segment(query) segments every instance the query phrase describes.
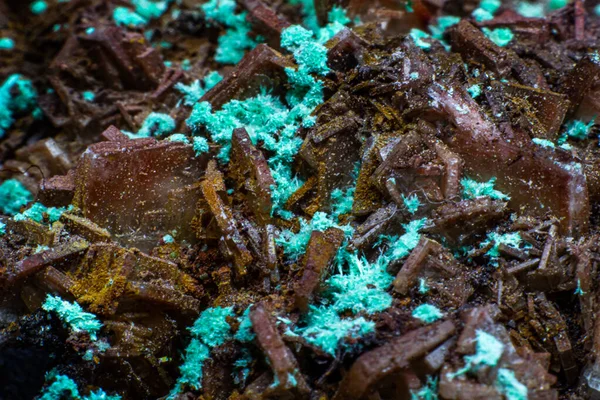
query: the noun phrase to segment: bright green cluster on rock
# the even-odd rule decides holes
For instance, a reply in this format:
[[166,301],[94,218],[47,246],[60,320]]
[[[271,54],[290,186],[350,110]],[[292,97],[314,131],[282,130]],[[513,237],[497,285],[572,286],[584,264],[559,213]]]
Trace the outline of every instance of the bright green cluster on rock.
[[170,115],[156,112],[152,112],[146,117],[139,130],[136,134],[124,131],[122,132],[132,139],[145,138],[154,136],[155,137],[159,137],[168,135],[174,131],[176,127],[175,120]]
[[0,209],[3,214],[12,215],[19,213],[20,209],[28,203],[33,200],[33,196],[30,191],[26,189],[22,183],[14,179],[9,179],[0,184]]
[[67,376],[59,374],[54,371],[51,371],[46,374],[46,381],[53,381],[50,385],[46,387],[39,398],[39,400],[63,400],[67,399],[72,400],[120,400],[122,396],[116,395],[108,395],[101,389],[96,390],[85,396],[81,395],[75,381]]
[[423,304],[414,309],[412,313],[412,316],[428,324],[434,322],[439,319],[443,317],[443,314],[436,306],[428,304]]
[[116,7],[113,11],[113,20],[118,25],[134,28],[146,26],[152,20],[160,18],[168,9],[170,1],[132,0],[132,4],[134,7],[134,11],[122,6]]
[[186,106],[192,106],[198,102],[204,94],[222,80],[222,76],[218,72],[214,71],[205,76],[202,81],[198,80],[193,81],[190,85],[186,85],[182,83],[178,83],[173,87],[184,95],[183,101]]
[[496,180],[495,176],[486,182],[478,182],[468,178],[461,179],[462,191],[462,195],[463,199],[473,199],[481,197],[489,197],[496,200],[508,200],[509,196],[499,191],[494,189],[494,185]]
[[225,33],[220,36],[218,40],[218,46],[215,56],[215,61],[224,64],[236,64],[241,60],[247,50],[254,48],[257,44],[261,42],[263,38],[257,37],[253,38],[251,35],[251,27],[246,18],[246,12],[237,13],[235,12],[237,5],[234,0],[211,0],[201,6],[208,21],[220,24],[226,28]]
[[97,334],[102,326],[102,324],[95,315],[84,311],[78,303],[71,303],[58,297],[49,294],[42,306],[43,310],[54,312],[59,316],[59,318],[69,325],[72,331],[77,332],[87,332],[93,342],[97,340]]
[[180,375],[174,387],[170,393],[167,399],[173,399],[187,387],[197,390],[202,387],[203,368],[204,362],[210,358],[210,352],[212,348],[223,345],[227,341],[235,339],[242,343],[247,343],[253,341],[255,336],[252,330],[252,324],[249,317],[250,309],[249,306],[239,318],[240,323],[237,334],[233,335],[229,324],[226,318],[234,318],[235,314],[232,307],[215,307],[204,310],[189,330],[191,334],[192,338],[188,346],[185,351],[183,364],[179,367]]
[[[223,163],[228,163],[233,129],[241,127],[245,127],[253,143],[274,154],[267,160],[276,184],[272,189],[273,214],[289,219],[292,214],[283,209],[283,205],[291,195],[303,184],[294,174],[291,167],[295,156],[298,152],[303,140],[295,134],[301,126],[308,127],[314,125],[315,121],[310,115],[316,106],[323,102],[323,84],[311,74],[322,75],[328,73],[326,49],[314,39],[313,33],[299,26],[291,26],[282,32],[281,46],[292,51],[298,65],[298,69],[286,68],[286,73],[292,86],[286,97],[286,104],[276,97],[264,90],[256,96],[242,100],[232,100],[217,111],[213,111],[210,103],[206,102],[196,103],[186,123],[196,133],[203,128],[207,130],[213,142],[220,145],[221,149],[217,157]],[[216,11],[213,18],[225,18]]]
[[37,100],[37,92],[31,81],[24,78],[18,74],[11,74],[0,87],[0,138],[4,136],[9,128],[13,125],[16,116],[21,115],[36,110]]
[[47,215],[50,223],[53,223],[59,220],[61,216],[67,209],[63,207],[59,208],[55,207],[47,207],[40,203],[36,202],[27,209],[22,212],[23,213],[18,213],[13,217],[15,221],[22,221],[28,219],[40,223],[42,223],[44,219],[44,215]]

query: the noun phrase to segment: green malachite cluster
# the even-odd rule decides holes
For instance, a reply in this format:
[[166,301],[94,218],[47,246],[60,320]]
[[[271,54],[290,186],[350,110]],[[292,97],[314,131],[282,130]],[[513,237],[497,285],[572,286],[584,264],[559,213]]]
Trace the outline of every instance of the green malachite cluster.
[[133,139],[150,137],[152,136],[159,137],[168,135],[176,129],[176,124],[174,119],[167,114],[154,112],[147,116],[136,134],[123,131],[126,135]]
[[198,102],[204,94],[222,80],[222,76],[218,72],[214,71],[205,76],[201,81],[197,79],[190,84],[186,85],[180,82],[175,85],[174,88],[184,95],[183,102],[186,106],[192,106]]
[[28,219],[39,223],[43,223],[44,215],[47,215],[50,223],[53,223],[59,220],[61,216],[67,209],[63,207],[58,208],[56,207],[47,207],[41,204],[36,202],[27,209],[21,213],[18,213],[13,217],[15,221],[22,221]]
[[0,184],[0,209],[3,214],[12,215],[19,213],[20,209],[28,203],[33,200],[33,196],[30,191],[26,189],[22,183],[14,179],[9,179]]
[[486,240],[481,243],[480,247],[485,247],[492,243],[492,247],[488,250],[486,254],[491,257],[498,257],[499,253],[498,249],[501,244],[514,248],[518,248],[522,243],[522,239],[519,232],[514,232],[510,233],[500,234],[496,232],[490,232],[487,236]]
[[92,341],[96,341],[98,332],[101,330],[102,324],[95,315],[84,311],[78,303],[71,303],[56,296],[48,294],[46,299],[42,306],[43,309],[49,312],[55,312],[59,317],[62,320],[69,325],[70,329],[74,332],[84,332],[88,333]]
[[436,306],[428,304],[423,304],[414,309],[412,313],[412,316],[428,324],[434,322],[443,317],[443,314]]
[[115,8],[113,12],[113,20],[118,25],[130,27],[142,27],[147,25],[152,20],[160,18],[168,9],[170,1],[132,0],[132,5],[135,7],[133,11],[128,8],[120,6]]
[[428,376],[425,385],[418,390],[411,390],[411,400],[438,400],[438,379]]
[[81,395],[75,381],[65,375],[58,374],[53,371],[46,374],[46,382],[53,381],[50,385],[46,387],[39,400],[109,400],[120,400],[122,396],[116,395],[111,396],[105,393],[102,389],[98,389],[89,393],[88,395],[84,396]]
[[[212,348],[219,346],[230,340],[234,339],[242,343],[247,343],[253,340],[255,336],[252,330],[252,325],[249,317],[250,305],[239,318],[240,324],[237,333],[233,335],[227,319],[236,317],[232,307],[219,307],[209,308],[202,312],[191,328],[189,328],[192,338],[185,351],[183,364],[179,367],[180,375],[168,398],[173,399],[187,387],[197,389],[202,388],[203,366],[204,362],[210,358],[210,352]],[[249,355],[246,355],[239,367],[243,367],[250,362]]]
[[259,43],[263,41],[261,37],[252,37],[251,32],[251,26],[246,18],[246,12],[236,13],[237,3],[233,0],[211,0],[201,6],[207,19],[214,23],[222,25],[225,29],[225,33],[220,36],[218,40],[218,46],[215,56],[215,61],[224,64],[235,64],[241,60],[247,50],[254,48]]
[[20,115],[37,110],[37,92],[31,81],[18,74],[11,74],[0,87],[0,138],[4,136],[9,128],[13,125],[15,116]]
[[461,179],[462,191],[462,195],[463,199],[473,199],[481,197],[489,197],[496,200],[508,200],[509,196],[499,191],[494,189],[496,178],[495,177],[486,182],[478,182],[474,180],[467,178]]

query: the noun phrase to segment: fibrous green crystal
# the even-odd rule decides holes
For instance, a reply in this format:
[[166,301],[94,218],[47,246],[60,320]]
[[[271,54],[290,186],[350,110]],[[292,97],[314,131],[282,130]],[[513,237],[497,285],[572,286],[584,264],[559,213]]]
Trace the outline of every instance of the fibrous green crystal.
[[63,300],[59,297],[48,294],[45,301],[42,306],[43,310],[54,312],[58,315],[60,319],[67,323],[74,332],[87,332],[90,336],[91,340],[96,341],[97,339],[97,334],[101,328],[102,324],[95,315],[84,311],[79,304],[70,302]]
[[426,323],[431,323],[443,317],[443,313],[436,307],[432,305],[428,304],[423,304],[414,309],[412,313],[412,316]]

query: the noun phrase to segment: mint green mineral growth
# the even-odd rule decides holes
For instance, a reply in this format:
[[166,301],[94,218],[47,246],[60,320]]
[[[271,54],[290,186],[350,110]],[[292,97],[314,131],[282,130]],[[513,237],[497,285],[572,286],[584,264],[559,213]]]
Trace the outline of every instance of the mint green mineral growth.
[[0,50],[10,50],[14,49],[15,45],[15,43],[13,39],[12,38],[4,37],[2,38],[0,38]]
[[438,379],[428,376],[425,384],[418,390],[411,390],[411,400],[438,400]]
[[508,369],[504,368],[500,368],[498,371],[496,380],[495,385],[499,392],[505,396],[507,400],[528,400],[528,391],[527,386],[518,381],[516,377],[514,372]]
[[25,186],[20,182],[14,179],[9,179],[0,184],[0,210],[2,214],[13,215],[19,213],[20,209],[28,203],[33,200],[33,196]]
[[502,244],[509,247],[514,248],[519,248],[522,242],[522,239],[519,232],[513,232],[502,234],[496,232],[492,232],[487,235],[486,240],[481,243],[480,247],[485,247],[491,243],[492,247],[488,250],[486,254],[492,257],[499,257],[499,246]]
[[428,324],[434,322],[439,319],[443,317],[443,313],[435,306],[428,304],[424,304],[419,306],[413,310],[412,315],[413,317],[418,319]]
[[42,306],[43,309],[50,312],[55,312],[61,320],[68,324],[73,332],[87,332],[93,342],[97,340],[97,333],[101,330],[102,324],[95,315],[84,311],[78,303],[71,303],[56,296],[48,294],[46,299]]
[[31,81],[18,74],[11,74],[0,87],[0,138],[4,136],[6,132],[13,124],[17,115],[21,115],[36,109],[37,101],[37,92]]
[[53,381],[50,385],[46,386],[39,398],[39,400],[64,400],[69,399],[76,400],[120,400],[122,396],[116,395],[109,395],[101,389],[98,389],[85,396],[81,395],[75,381],[66,375],[58,374],[54,369],[46,374],[46,382]]
[[510,28],[499,28],[491,29],[484,27],[482,31],[489,39],[497,45],[501,47],[505,47],[514,39],[514,35]]
[[482,0],[479,5],[479,7],[475,9],[472,13],[473,18],[478,22],[481,22],[493,19],[495,13],[497,12],[501,5],[501,0]]
[[509,196],[499,191],[494,189],[496,178],[494,177],[486,182],[478,182],[474,180],[467,178],[461,179],[462,191],[462,195],[463,199],[473,199],[487,196],[493,199],[498,200],[508,200]]
[[200,315],[191,328],[189,328],[192,338],[188,346],[185,351],[183,364],[179,367],[180,375],[168,398],[173,399],[187,387],[198,390],[202,387],[203,367],[205,361],[210,358],[210,350],[214,347],[222,345],[226,341],[233,338],[230,326],[225,318],[234,316],[233,307],[215,307],[204,310]]
[[505,345],[492,335],[482,330],[476,330],[476,350],[475,354],[466,356],[464,358],[465,362],[465,366],[461,369],[449,375],[451,379],[469,372],[471,373],[475,373],[480,369],[484,367],[496,367],[504,351]]
[[225,33],[220,36],[218,40],[218,46],[215,56],[215,61],[224,64],[236,64],[241,60],[247,50],[254,48],[263,39],[259,37],[252,37],[251,32],[251,26],[246,18],[246,12],[236,13],[237,3],[233,0],[211,0],[201,5],[202,8],[209,23],[217,23],[222,25],[226,28]]
[[129,132],[123,131],[126,135],[132,139],[152,137],[150,136],[159,137],[171,134],[176,128],[175,120],[169,115],[164,113],[152,112],[144,120],[139,130],[136,134]]

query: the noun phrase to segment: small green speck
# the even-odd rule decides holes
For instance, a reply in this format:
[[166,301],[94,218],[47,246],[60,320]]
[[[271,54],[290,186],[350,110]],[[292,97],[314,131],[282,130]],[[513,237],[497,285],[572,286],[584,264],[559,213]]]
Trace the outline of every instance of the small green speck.
[[505,47],[507,45],[513,40],[514,36],[513,32],[508,28],[496,28],[492,30],[484,27],[482,30],[485,35],[493,42],[497,45],[501,47]]
[[164,235],[162,239],[164,243],[165,243],[169,244],[174,242],[174,238],[169,234],[165,235]]
[[186,144],[190,144],[190,142],[186,135],[185,135],[181,133],[175,133],[177,134],[173,134],[167,137],[167,141],[168,140],[172,142],[180,142]]
[[93,27],[88,27],[85,31],[87,35],[90,35],[94,33],[95,32],[95,28]]
[[577,282],[577,286],[575,291],[574,294],[581,296],[585,295],[587,293],[582,290],[581,285],[580,279],[578,279]]
[[569,2],[569,0],[549,0],[548,5],[549,9],[552,10],[557,10],[566,6]]
[[146,20],[150,20],[160,18],[164,14],[168,7],[169,1],[163,0],[164,1],[156,0],[132,0],[132,3],[135,9],[135,12]]
[[13,39],[11,38],[0,38],[0,50],[10,50],[14,49],[15,45],[15,43]]
[[431,43],[430,43],[424,39],[431,39],[431,36],[425,32],[421,30],[416,28],[412,28],[409,34],[413,41],[414,41],[415,45],[422,49],[426,50],[431,48]]
[[519,248],[522,242],[522,239],[519,232],[513,232],[504,234],[500,234],[496,232],[492,232],[487,235],[487,239],[481,243],[480,247],[485,247],[491,243],[494,244],[486,254],[491,257],[498,257],[499,253],[498,249],[500,244],[503,244],[509,247],[515,248]]
[[573,149],[573,148],[570,144],[566,143],[564,143],[559,146],[559,147],[565,150],[569,151]]
[[48,7],[48,4],[43,0],[36,0],[30,5],[30,9],[33,14],[38,15],[42,14],[47,11]]
[[426,294],[430,289],[426,282],[426,279],[422,278],[419,278],[419,288],[418,290],[420,294]]
[[248,343],[254,340],[256,336],[254,332],[253,333],[252,323],[249,316],[250,312],[251,306],[248,306],[240,318],[240,322],[238,330],[234,337],[237,340],[243,343]]
[[473,99],[477,98],[482,92],[480,85],[476,84],[475,84],[467,88],[468,93],[470,94]]
[[188,85],[182,83],[178,83],[173,87],[184,95],[183,101],[185,105],[192,106],[199,101],[204,94],[222,80],[222,76],[218,72],[214,71],[206,75],[202,80],[203,81],[197,80]]
[[491,367],[495,367],[503,354],[504,346],[501,342],[492,335],[482,330],[476,330],[476,353],[465,357],[465,366],[459,370],[449,375],[450,379],[462,375],[467,372],[476,372],[481,368],[485,366]]
[[461,179],[462,191],[463,199],[473,199],[488,196],[493,199],[500,200],[508,200],[509,196],[499,191],[494,189],[494,185],[496,180],[495,176],[486,182],[478,182],[468,178]]
[[37,245],[37,246],[34,251],[34,254],[40,253],[41,252],[46,251],[50,249],[48,246],[44,245]]
[[517,380],[514,372],[505,368],[499,368],[497,375],[495,385],[499,392],[504,395],[507,400],[528,400],[528,390],[526,386]]
[[580,120],[572,120],[568,122],[565,126],[565,130],[563,134],[559,140],[559,144],[563,144],[566,140],[568,136],[569,137],[580,140],[586,139],[589,135],[591,129],[595,123],[595,119],[592,119],[588,124]]
[[493,15],[489,12],[481,8],[477,8],[471,14],[474,19],[478,22],[482,22],[487,21],[493,19]]
[[175,120],[167,114],[153,112],[147,116],[137,134],[125,132],[124,133],[133,139],[155,136],[155,137],[168,135],[174,131],[176,127]]
[[407,197],[406,198],[403,194],[402,196],[403,202],[405,206],[410,214],[415,214],[418,209],[421,205],[421,204],[417,195],[414,194]]
[[365,320],[363,317],[342,318],[330,307],[311,307],[306,319],[306,327],[297,330],[302,336],[308,342],[320,348],[330,355],[335,356],[337,348],[341,345],[348,345],[344,343],[347,338],[359,338],[373,332],[375,327],[374,322]]
[[328,19],[329,23],[338,23],[342,25],[346,25],[351,22],[350,18],[347,15],[347,13],[345,9],[337,5],[334,5],[328,14]]
[[437,378],[435,378],[428,376],[425,384],[418,390],[411,390],[411,396],[410,400],[438,400],[438,382]]
[[479,7],[491,13],[491,14],[495,14],[498,10],[502,4],[501,0],[482,0],[480,3]]
[[84,100],[89,102],[93,102],[95,98],[95,96],[94,92],[90,91],[85,91],[81,93]]
[[209,145],[207,139],[202,137],[194,137],[193,140],[193,149],[195,152],[196,156],[209,152]]
[[544,9],[544,5],[540,3],[531,3],[526,1],[522,1],[518,3],[516,11],[521,15],[528,18],[543,18],[545,14]]
[[555,144],[552,142],[546,139],[537,138],[533,138],[532,141],[536,144],[543,147],[550,148],[555,148]]
[[433,38],[438,39],[442,39],[445,33],[448,28],[457,24],[460,22],[460,17],[449,15],[437,17],[436,24],[428,26]]
[[432,305],[428,304],[423,304],[414,309],[412,313],[412,316],[428,324],[434,322],[439,319],[443,317],[443,313],[436,307]]
[[475,9],[472,13],[473,18],[478,22],[482,22],[493,19],[494,15],[501,6],[501,0],[484,0],[480,2],[479,7]]
[[125,7],[116,7],[113,12],[113,19],[116,24],[121,26],[134,27],[141,27],[146,25],[148,21],[144,18],[138,14]]

